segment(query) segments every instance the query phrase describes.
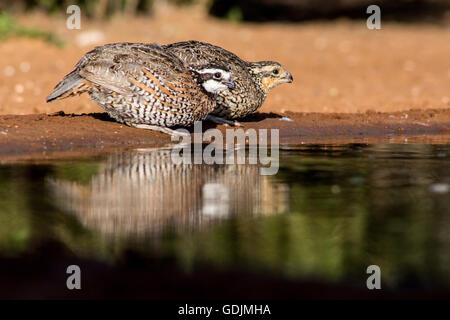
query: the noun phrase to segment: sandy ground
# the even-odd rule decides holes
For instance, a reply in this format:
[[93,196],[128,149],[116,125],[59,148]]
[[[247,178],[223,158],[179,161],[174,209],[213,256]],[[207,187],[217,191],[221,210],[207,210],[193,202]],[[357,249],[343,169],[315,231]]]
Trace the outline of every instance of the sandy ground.
[[[322,114],[309,115],[305,114],[291,115],[297,127],[309,127],[304,123],[308,117],[315,117],[317,125],[315,131],[302,131],[305,136],[324,136],[323,129],[341,125],[343,129],[354,127],[353,134],[370,121],[378,123],[378,131],[389,134],[401,127],[430,131],[429,122],[447,132],[449,127],[450,93],[450,26],[383,23],[380,31],[367,30],[364,20],[350,21],[342,20],[326,23],[285,24],[281,23],[254,24],[250,23],[233,23],[208,17],[201,9],[179,9],[159,5],[153,17],[124,18],[116,17],[104,22],[83,20],[81,30],[68,30],[65,25],[65,16],[48,17],[37,14],[19,17],[21,24],[52,30],[68,43],[65,48],[59,48],[39,40],[23,39],[10,39],[0,44],[0,102],[0,115],[16,115],[52,113],[62,110],[66,113],[97,113],[103,111],[86,96],[45,103],[45,98],[60,79],[71,70],[82,55],[97,45],[118,41],[167,43],[191,39],[206,41],[222,46],[247,60],[277,60],[293,74],[294,82],[275,88],[270,94],[260,111],[266,113],[317,112]],[[54,137],[50,134],[52,123],[59,117],[47,118],[39,114],[47,121],[36,121],[31,118],[0,117],[1,127],[9,131],[0,135],[0,143],[8,143],[21,136],[25,139],[26,134],[37,134],[27,137],[37,143],[42,135],[49,141]],[[116,135],[128,132],[134,137],[149,136],[148,132],[141,133],[136,130],[90,117],[86,123],[76,122],[84,117],[61,117],[63,125],[55,135],[76,138],[75,131],[98,132],[105,130],[103,138],[116,136],[110,131],[120,129]],[[13,130],[18,123],[22,127],[33,127],[37,131]],[[395,130],[384,125],[392,120],[398,120]],[[281,122],[272,123],[273,118],[261,122],[270,126],[278,126]],[[404,117],[412,109],[422,109],[414,111],[415,119]],[[437,118],[430,118],[428,109],[432,109]],[[332,113],[349,113],[345,115],[327,116]],[[401,111],[397,116],[391,113]],[[86,130],[88,123],[93,126]],[[377,112],[385,112],[381,117]]]
[[153,17],[128,18],[120,17],[103,22],[82,20],[81,30],[66,29],[64,16],[50,18],[40,15],[25,16],[18,19],[24,24],[52,30],[68,43],[63,50],[38,40],[12,39],[0,43],[0,94],[0,114],[23,114],[58,111],[73,112],[100,112],[100,108],[90,101],[88,97],[76,98],[45,104],[45,98],[60,79],[71,70],[82,55],[97,45],[118,41],[167,43],[191,39],[206,41],[222,46],[247,60],[276,60],[283,64],[294,76],[294,83],[274,88],[261,110],[265,112],[284,110],[304,112],[331,112],[396,111],[414,108],[450,108],[450,26],[383,24],[380,31],[367,30],[364,21],[341,21],[326,23],[286,24],[276,23],[258,24],[246,23],[238,24],[212,18],[197,9],[176,9],[159,5]]

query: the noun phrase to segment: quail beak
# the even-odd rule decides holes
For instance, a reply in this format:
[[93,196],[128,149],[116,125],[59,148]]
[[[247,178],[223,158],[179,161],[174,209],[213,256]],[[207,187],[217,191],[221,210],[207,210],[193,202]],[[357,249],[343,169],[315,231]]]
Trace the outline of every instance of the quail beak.
[[235,88],[236,86],[234,81],[232,80],[228,81],[223,83],[231,90]]
[[288,83],[289,83],[293,82],[293,79],[292,75],[288,72],[287,72],[283,75],[282,79],[283,79]]

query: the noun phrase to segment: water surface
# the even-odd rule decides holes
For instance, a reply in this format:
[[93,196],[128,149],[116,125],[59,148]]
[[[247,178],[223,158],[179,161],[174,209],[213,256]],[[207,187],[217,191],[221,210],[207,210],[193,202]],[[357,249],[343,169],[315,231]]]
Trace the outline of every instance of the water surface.
[[5,262],[31,253],[46,256],[40,245],[48,241],[59,243],[77,257],[128,268],[123,259],[124,251],[150,260],[169,259],[179,272],[189,275],[199,264],[212,270],[225,271],[229,270],[271,277],[275,276],[290,281],[305,281],[362,288],[366,287],[366,267],[373,264],[380,266],[383,286],[395,291],[410,288],[429,291],[450,287],[450,189],[450,145],[354,145],[340,146],[317,145],[299,146],[284,146],[280,154],[280,170],[275,176],[260,176],[259,165],[176,165],[170,162],[170,150],[147,150],[121,151],[86,159],[59,160],[44,164],[28,163],[0,165],[0,255]]

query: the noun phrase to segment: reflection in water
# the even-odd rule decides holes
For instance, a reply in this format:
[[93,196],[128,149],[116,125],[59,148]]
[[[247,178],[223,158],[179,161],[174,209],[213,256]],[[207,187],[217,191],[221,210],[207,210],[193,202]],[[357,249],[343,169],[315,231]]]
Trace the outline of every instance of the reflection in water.
[[260,167],[256,165],[177,165],[171,161],[170,150],[151,151],[117,152],[109,156],[106,162],[87,184],[59,179],[51,178],[47,180],[57,202],[62,209],[76,214],[82,223],[89,228],[93,228],[110,235],[119,236],[126,234],[141,234],[146,233],[159,234],[167,227],[175,228],[179,230],[197,229],[216,221],[239,214],[254,216],[280,213],[287,211],[288,192],[286,185],[272,183],[269,177],[260,175]]
[[450,205],[450,147],[446,145],[359,145],[337,146],[310,145],[289,147],[290,152],[280,152],[280,169],[275,176],[260,176],[258,165],[203,165],[177,166],[170,161],[169,151],[119,152],[100,158],[55,162],[50,164],[0,165],[0,256],[22,254],[33,250],[35,245],[49,239],[60,242],[77,256],[116,263],[129,251],[146,258],[171,258],[186,273],[205,263],[211,269],[272,272],[278,276],[350,284],[365,288],[367,266],[373,264],[380,266],[382,274],[382,287],[400,288],[409,287],[433,288],[450,287]]

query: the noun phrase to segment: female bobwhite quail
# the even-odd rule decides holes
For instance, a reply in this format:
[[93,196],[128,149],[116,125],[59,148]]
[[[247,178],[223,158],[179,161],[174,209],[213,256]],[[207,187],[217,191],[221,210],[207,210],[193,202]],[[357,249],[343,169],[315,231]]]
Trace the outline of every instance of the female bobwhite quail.
[[228,90],[221,91],[216,97],[217,106],[211,114],[218,117],[209,115],[208,117],[211,121],[230,123],[230,121],[223,121],[224,119],[235,119],[244,117],[256,111],[263,103],[269,91],[278,85],[284,83],[289,83],[293,81],[292,75],[287,71],[277,62],[268,61],[254,62],[248,62],[244,61],[232,53],[220,47],[206,43],[195,41],[185,41],[162,46],[166,51],[175,55],[183,61],[187,66],[192,67],[203,65],[206,63],[219,63],[226,64],[229,68],[235,81],[236,87],[232,91]]
[[203,120],[215,107],[215,95],[221,91],[234,88],[235,84],[227,67],[222,64],[214,63],[197,64],[191,68],[186,67],[181,60],[156,44],[126,43],[114,43],[98,47],[84,55],[77,64],[74,70],[63,78],[47,98],[47,102],[87,92],[96,103],[106,110],[108,114],[119,122],[135,127],[160,131],[171,134],[178,134],[174,130],[167,128],[175,126],[188,126],[199,120]]

